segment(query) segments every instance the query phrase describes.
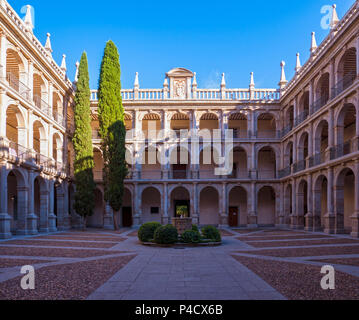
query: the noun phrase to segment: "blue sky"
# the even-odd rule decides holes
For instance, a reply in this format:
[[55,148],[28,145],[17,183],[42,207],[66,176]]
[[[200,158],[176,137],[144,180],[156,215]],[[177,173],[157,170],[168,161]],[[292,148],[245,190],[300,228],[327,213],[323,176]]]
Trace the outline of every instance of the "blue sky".
[[[17,0],[8,0],[22,18],[21,8],[27,4],[33,5],[35,12],[35,34],[44,45],[47,31],[51,33],[54,59],[60,64],[63,52],[67,55],[68,75],[72,80],[75,72],[75,62],[80,59],[82,51],[86,50],[88,54],[92,89],[97,87],[99,68],[106,40],[112,39],[119,48],[122,73],[122,83],[124,88],[132,88],[136,70],[140,75],[140,84],[142,88],[161,88],[166,72],[175,67],[185,67],[197,73],[199,88],[219,87],[222,72],[226,73],[227,87],[234,88],[248,88],[250,74],[253,70],[257,88],[270,88],[277,87],[280,75],[280,60],[286,61],[286,71],[288,80],[293,76],[297,51],[301,54],[302,65],[307,60],[309,53],[311,32],[316,31],[318,44],[328,35],[328,30],[322,30],[321,21],[324,16],[321,12],[321,7],[333,4],[324,0],[282,0],[220,1],[212,2],[200,0],[193,1],[183,0],[179,2],[171,1],[100,1],[70,0],[55,1],[33,0],[29,1]],[[341,0],[336,3],[340,19],[355,1],[353,0]]]

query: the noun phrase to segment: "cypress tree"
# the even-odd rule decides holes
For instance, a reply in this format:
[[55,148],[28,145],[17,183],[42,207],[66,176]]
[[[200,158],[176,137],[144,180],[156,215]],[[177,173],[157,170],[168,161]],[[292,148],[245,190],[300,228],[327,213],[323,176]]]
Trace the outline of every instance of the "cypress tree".
[[93,172],[94,164],[92,138],[90,100],[89,74],[88,69],[87,55],[84,51],[82,55],[79,67],[78,79],[76,92],[74,100],[75,104],[75,110],[74,114],[75,120],[75,130],[73,140],[75,155],[75,161],[74,165],[76,186],[75,203],[74,207],[76,211],[83,219],[83,229],[86,229],[87,218],[93,214],[95,203],[94,194],[96,186],[94,181]]
[[113,219],[114,226],[117,231],[118,228],[118,221],[117,217],[122,205],[124,189],[124,180],[127,174],[127,168],[125,160],[125,136],[126,134],[124,120],[124,110],[122,102],[121,89],[121,73],[118,49],[112,41],[108,41],[105,48],[101,65],[98,95],[98,110],[100,126],[100,133],[102,140],[102,149],[104,160],[104,178],[105,200],[110,205],[114,212]]

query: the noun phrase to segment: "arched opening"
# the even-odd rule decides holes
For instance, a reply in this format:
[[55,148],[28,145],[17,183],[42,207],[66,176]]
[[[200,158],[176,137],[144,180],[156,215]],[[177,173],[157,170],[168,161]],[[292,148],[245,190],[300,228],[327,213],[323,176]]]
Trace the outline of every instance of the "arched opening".
[[338,177],[335,187],[335,197],[336,233],[351,233],[352,229],[352,221],[351,217],[355,210],[354,206],[355,202],[355,177],[354,172],[350,169],[346,168],[341,171]]
[[25,233],[26,219],[28,205],[27,200],[27,190],[24,188],[25,186],[24,178],[20,172],[16,170],[9,171],[7,178],[7,201],[8,213],[11,218],[10,226],[12,234],[16,234],[19,230],[23,234]]
[[290,167],[293,163],[293,142],[290,141],[287,145],[284,157],[284,163],[285,167]]
[[315,148],[314,165],[318,165],[325,162],[326,160],[326,154],[328,147],[329,142],[328,139],[329,135],[328,130],[328,123],[326,120],[322,120],[319,124],[316,131],[315,136]]
[[230,155],[230,159],[233,159],[233,169],[232,173],[229,177],[229,178],[236,179],[248,179],[249,177],[247,161],[247,154],[245,150],[241,147],[236,147],[231,151]]
[[28,98],[28,94],[29,90],[24,84],[26,81],[26,75],[24,65],[18,53],[12,49],[8,49],[6,53],[6,79],[8,82],[10,87],[15,90],[26,98]]
[[287,110],[285,116],[285,126],[283,132],[283,136],[287,134],[291,131],[294,126],[294,106],[290,106]]
[[142,121],[142,127],[143,135],[144,135],[146,139],[156,139],[158,133],[161,129],[161,120],[160,116],[156,114],[151,113],[146,115],[145,115]]
[[212,131],[216,129],[219,129],[219,121],[217,115],[216,115],[212,113],[207,113],[201,116],[200,123],[199,127],[201,131],[202,130],[206,129],[210,131]]
[[49,110],[48,111],[49,106],[47,102],[48,96],[48,94],[46,86],[44,81],[41,76],[37,73],[34,73],[33,78],[33,99],[35,106],[47,113]]
[[298,147],[298,161],[295,167],[295,172],[301,171],[306,169],[307,167],[307,161],[309,149],[308,148],[308,143],[309,139],[308,132],[307,134],[306,132],[302,134],[299,140]]
[[328,187],[328,183],[327,178],[323,175],[322,175],[318,177],[314,186],[314,231],[319,231],[324,229],[325,227],[325,215],[327,212],[328,204],[327,193]]
[[188,116],[188,115],[181,113],[176,113],[172,118],[170,123],[171,129],[172,130],[176,131],[177,135],[177,137],[180,137],[180,130],[190,130],[190,120]]
[[233,138],[236,139],[244,139],[248,138],[248,130],[247,117],[242,113],[237,113],[231,114],[228,121],[228,128],[233,130]]
[[132,227],[133,223],[133,218],[132,213],[133,215],[132,200],[132,195],[131,191],[127,188],[125,188],[124,191],[122,207],[122,226],[125,227]]
[[229,194],[229,226],[231,227],[246,226],[248,221],[247,195],[247,191],[243,187],[237,186],[232,189]]
[[[40,121],[35,121],[33,124],[33,148],[38,155],[47,155],[47,142],[45,130],[43,126]],[[39,162],[39,159],[36,160]]]
[[216,179],[220,177],[216,175],[215,170],[219,161],[219,154],[216,149],[209,147],[205,147],[202,151],[201,149],[199,160],[200,158],[199,173],[200,179]]
[[157,180],[162,178],[162,174],[161,165],[159,161],[160,157],[160,155],[159,151],[156,147],[152,146],[150,146],[145,148],[144,152],[142,154],[142,165],[141,178],[145,180]]
[[347,155],[354,151],[354,139],[356,135],[356,109],[354,105],[350,104],[346,104],[342,109],[339,114],[335,130],[336,134],[336,144],[335,153],[334,157],[337,158],[342,156]]
[[328,101],[330,97],[329,85],[329,81],[330,77],[329,78],[329,73],[324,73],[321,77],[318,82],[317,87],[315,92],[316,96],[316,100],[314,103],[314,107],[313,112],[315,112],[325,105]]
[[6,136],[10,143],[9,149],[10,155],[17,156],[21,156],[22,153],[25,152],[24,146],[26,145],[26,132],[24,120],[20,111],[18,107],[14,106],[9,106],[6,111]]
[[293,213],[292,193],[292,185],[290,184],[286,187],[285,191],[284,206],[284,224],[289,226],[291,223],[291,216]]
[[169,215],[175,217],[191,217],[192,213],[191,211],[190,194],[188,190],[186,188],[182,187],[177,187],[171,192],[170,201],[170,211]]
[[271,187],[267,186],[262,188],[261,188],[258,193],[258,225],[261,226],[274,226],[275,224],[276,201],[276,195],[274,189]]
[[63,124],[63,106],[61,98],[57,92],[54,92],[53,95],[53,117],[55,121],[61,124]]
[[201,191],[200,196],[200,225],[219,225],[220,221],[219,206],[219,197],[218,192],[215,188],[211,187],[206,187]]
[[157,222],[161,223],[161,195],[159,191],[155,188],[153,187],[149,187],[142,192],[142,221],[143,223],[150,222]]
[[299,101],[299,113],[296,119],[295,120],[295,124],[296,126],[303,122],[308,116],[309,114],[309,93],[307,90],[302,96]]
[[54,134],[52,144],[53,142],[53,152],[52,156],[56,163],[62,163],[63,162],[62,141],[59,135],[60,134]]
[[88,216],[87,225],[88,227],[101,228],[104,226],[104,218],[105,206],[103,194],[101,190],[97,188],[96,188],[94,193],[95,207],[93,211],[93,215],[89,217]]
[[174,179],[186,179],[189,175],[189,170],[190,158],[189,153],[187,149],[182,147],[178,147],[173,149],[170,156],[171,172],[171,178]]
[[305,217],[308,212],[308,185],[306,181],[302,180],[299,185],[298,188],[297,198],[298,206],[298,218],[297,225],[303,227],[305,226]]
[[353,83],[356,77],[357,68],[356,57],[357,53],[355,48],[349,48],[345,53],[341,59],[338,65],[337,76],[338,82],[335,87],[333,92],[334,96],[338,95],[343,91],[350,87]]
[[258,178],[261,179],[272,179],[276,178],[276,155],[274,151],[271,147],[267,146],[260,149],[258,153]]
[[268,113],[264,113],[258,116],[258,125],[257,138],[261,138],[265,139],[270,138],[275,138],[277,137],[276,126],[276,121],[273,115]]
[[103,174],[104,162],[103,158],[102,153],[98,148],[94,148],[93,150],[94,162],[94,167],[93,171],[94,179],[96,182],[102,182],[103,180]]

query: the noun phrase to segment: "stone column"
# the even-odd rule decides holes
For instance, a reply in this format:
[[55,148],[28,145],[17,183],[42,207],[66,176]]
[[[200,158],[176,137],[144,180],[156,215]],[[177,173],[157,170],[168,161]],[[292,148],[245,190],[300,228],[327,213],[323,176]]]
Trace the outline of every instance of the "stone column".
[[354,213],[351,218],[352,220],[352,229],[351,236],[357,238],[359,238],[359,161],[357,160],[355,164],[355,190],[354,197],[355,201],[354,206]]
[[285,223],[284,219],[285,215],[285,208],[284,204],[285,200],[285,187],[284,183],[281,183],[280,188],[280,192],[279,209],[279,213],[276,222],[276,227],[281,228],[281,227],[285,227]]
[[250,211],[248,217],[248,228],[257,228],[258,226],[258,222],[257,217],[258,219],[257,212],[257,193],[256,186],[255,182],[252,182],[251,184],[251,188],[250,207]]
[[[54,87],[53,89],[53,84],[54,83],[50,82],[48,84],[48,99],[49,109],[50,117],[53,118],[53,93]],[[59,113],[59,110],[57,110],[57,113]]]
[[139,190],[139,186],[136,182],[134,185],[134,195],[133,193],[134,201],[134,227],[139,227],[141,224],[142,216],[141,205],[140,207],[141,200],[141,196]]
[[307,177],[307,187],[308,185],[307,191],[308,189],[307,196],[307,201],[308,211],[305,216],[305,230],[308,231],[312,231],[313,229],[313,202],[312,183],[312,178],[311,174],[308,174]]
[[115,229],[113,221],[113,211],[109,204],[107,202],[105,206],[104,221],[104,229],[109,230],[113,230]]
[[48,190],[40,190],[40,218],[39,216],[40,222],[40,232],[45,233],[49,232],[49,221],[48,217],[49,211],[49,194]]
[[293,179],[292,182],[292,212],[290,218],[291,223],[291,227],[292,229],[296,229],[297,223],[297,207],[296,203],[297,203],[296,199],[297,189],[297,184],[295,179]]
[[198,225],[199,225],[199,205],[198,188],[198,184],[196,183],[193,184],[192,201],[192,212],[193,224]]
[[28,204],[27,225],[27,234],[31,235],[35,235],[38,234],[37,226],[37,222],[38,218],[35,213],[34,208],[34,171],[29,169],[28,174]]
[[65,180],[63,183],[63,230],[67,230],[71,229],[71,218],[69,212],[69,206],[68,187],[68,182]]
[[250,165],[250,173],[249,171],[250,178],[255,180],[258,178],[257,173],[257,159],[256,154],[255,143],[253,143],[251,144],[251,148]]
[[[332,99],[333,97],[333,92],[332,88],[334,88],[336,84],[336,80],[335,65],[335,61],[333,58],[330,63],[330,67],[329,84],[329,98]],[[319,97],[318,98],[319,100]]]
[[171,218],[169,217],[168,210],[168,203],[169,205],[168,196],[168,184],[166,183],[164,183],[163,187],[162,204],[163,208],[162,209],[162,224],[165,225],[171,223]]
[[7,98],[6,91],[2,89],[0,89],[0,137],[6,137],[6,116]]
[[335,217],[333,209],[333,169],[331,166],[328,170],[328,174],[327,193],[327,212],[324,219],[325,219],[325,228],[324,232],[330,234],[336,233],[335,232]]
[[49,207],[48,220],[48,224],[49,232],[55,232],[57,231],[57,227],[56,224],[57,218],[54,212],[55,194],[55,184],[54,180],[51,179],[49,182]]
[[255,138],[257,135],[257,119],[255,111],[252,111],[250,115],[251,127],[251,131],[250,138]]
[[359,34],[357,34],[356,37],[356,65],[357,71],[356,69],[357,77],[358,79],[359,77]]
[[8,214],[7,199],[8,194],[7,189],[7,177],[6,162],[1,162],[0,165],[0,191],[1,189],[0,196],[0,239],[7,239],[12,237],[11,230],[11,218]]
[[311,80],[309,86],[309,114],[312,114],[313,112],[314,93],[313,80]]
[[62,186],[57,187],[56,197],[57,203],[57,214],[58,222],[57,227],[59,231],[62,231],[67,230],[67,223],[65,215],[65,190],[64,183],[66,182],[62,182]]
[[229,225],[228,206],[227,191],[227,187],[226,183],[222,183],[222,190],[220,215],[220,227],[228,227]]
[[329,109],[328,134],[328,149],[327,147],[325,158],[326,156],[326,161],[329,161],[330,159],[330,153],[332,149],[334,146],[334,116],[333,114],[334,112],[332,108]]

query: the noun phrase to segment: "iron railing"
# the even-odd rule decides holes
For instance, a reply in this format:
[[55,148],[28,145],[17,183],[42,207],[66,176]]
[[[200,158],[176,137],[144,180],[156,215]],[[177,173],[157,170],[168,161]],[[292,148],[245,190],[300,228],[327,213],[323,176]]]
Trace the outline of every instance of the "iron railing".
[[352,85],[354,83],[355,77],[355,73],[351,72],[347,74],[340,80],[336,84],[332,89],[332,97],[334,98],[337,96]]

